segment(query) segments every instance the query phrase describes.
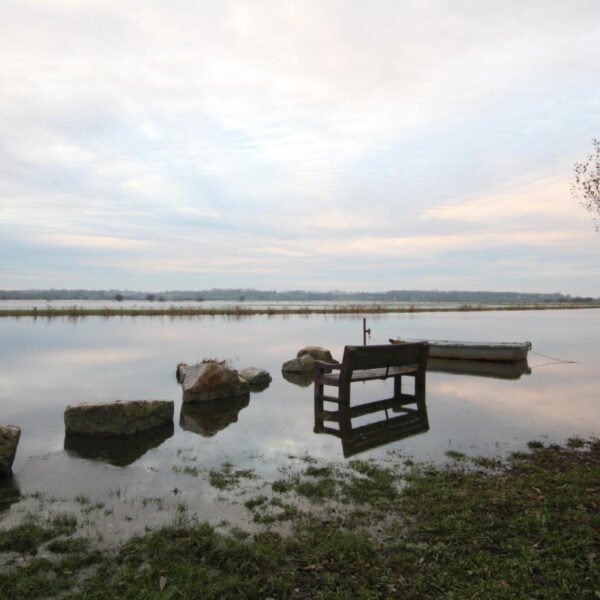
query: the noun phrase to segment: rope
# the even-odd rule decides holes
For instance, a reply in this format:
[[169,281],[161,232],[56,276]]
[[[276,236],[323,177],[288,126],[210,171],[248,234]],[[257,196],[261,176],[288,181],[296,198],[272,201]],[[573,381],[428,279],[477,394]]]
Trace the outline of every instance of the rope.
[[539,365],[531,366],[530,368],[531,370],[544,367],[561,364],[580,364],[573,361],[558,361],[556,362],[552,362],[544,363]]
[[[554,357],[549,356],[536,351],[530,350],[531,354],[532,353],[555,362],[550,363],[546,363],[542,365],[537,366],[546,366],[549,364],[581,364],[576,361],[566,360]],[[534,368],[536,367],[531,367]]]

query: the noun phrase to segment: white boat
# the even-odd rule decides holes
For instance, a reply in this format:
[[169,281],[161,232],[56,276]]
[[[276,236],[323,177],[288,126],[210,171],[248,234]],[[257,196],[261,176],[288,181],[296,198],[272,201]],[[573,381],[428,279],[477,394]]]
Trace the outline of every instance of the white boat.
[[417,341],[428,341],[430,346],[429,357],[436,358],[504,362],[513,362],[525,360],[528,352],[532,346],[531,342],[497,343],[452,341],[446,340],[417,340],[405,338],[390,338],[390,343],[395,344],[409,343]]

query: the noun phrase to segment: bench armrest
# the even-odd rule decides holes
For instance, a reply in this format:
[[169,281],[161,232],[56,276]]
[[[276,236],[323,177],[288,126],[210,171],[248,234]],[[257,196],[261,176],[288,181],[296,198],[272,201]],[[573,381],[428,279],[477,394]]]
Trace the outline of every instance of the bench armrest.
[[324,361],[317,361],[319,360],[315,361],[315,367],[329,368],[332,369],[341,369],[342,366],[341,363],[332,363]]
[[314,362],[315,375],[317,378],[322,374],[326,372],[330,372],[335,369],[340,370],[342,366],[340,363],[332,363],[318,360]]

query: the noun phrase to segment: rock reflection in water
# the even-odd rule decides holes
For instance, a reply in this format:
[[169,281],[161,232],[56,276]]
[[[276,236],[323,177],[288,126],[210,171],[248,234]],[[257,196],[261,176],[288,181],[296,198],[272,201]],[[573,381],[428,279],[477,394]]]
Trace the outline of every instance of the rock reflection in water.
[[311,385],[314,381],[314,373],[313,371],[305,373],[296,372],[292,372],[282,371],[282,375],[285,380],[295,385],[302,387],[307,387]]
[[263,382],[259,382],[253,383],[249,382],[249,388],[251,392],[255,393],[259,393],[267,389],[270,385],[270,381],[261,381]]
[[231,424],[237,422],[239,412],[249,404],[249,396],[239,396],[195,403],[185,402],[182,404],[180,417],[180,427],[185,430],[200,434],[205,437],[211,437]]
[[0,478],[0,511],[6,510],[14,503],[20,500],[21,496],[19,488],[14,477],[11,475],[4,478]]
[[81,458],[105,461],[116,466],[125,466],[129,465],[144,455],[150,450],[159,446],[174,434],[174,425],[170,423],[135,435],[119,438],[101,437],[73,434],[65,434],[64,447],[68,452]]

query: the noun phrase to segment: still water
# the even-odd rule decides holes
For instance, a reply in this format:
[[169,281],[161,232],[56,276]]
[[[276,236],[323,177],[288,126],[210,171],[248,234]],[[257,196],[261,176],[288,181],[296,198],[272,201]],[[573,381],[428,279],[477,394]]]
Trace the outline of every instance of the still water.
[[[228,462],[240,468],[252,469],[258,478],[247,483],[259,489],[261,481],[277,479],[284,465],[307,456],[344,462],[341,440],[333,436],[314,433],[312,386],[295,385],[282,377],[281,365],[305,345],[324,345],[340,360],[345,344],[362,344],[362,317],[345,316],[163,317],[0,319],[0,423],[20,425],[22,433],[10,483],[3,483],[0,524],[16,522],[29,510],[87,509],[88,523],[110,541],[150,524],[165,522],[172,516],[169,509],[184,506],[197,517],[214,522],[224,518],[237,522],[243,518],[243,506],[219,501],[219,493],[208,484],[207,472]],[[428,372],[426,402],[430,430],[363,452],[357,457],[383,459],[392,455],[408,455],[419,461],[445,462],[447,450],[498,457],[525,448],[528,441],[561,442],[574,435],[597,436],[600,428],[600,309],[531,312],[443,313],[368,316],[372,343],[385,343],[394,336],[421,338],[498,341],[532,341],[529,359],[530,373],[509,379],[437,372]],[[65,406],[76,403],[137,399],[170,399],[175,401],[175,429],[157,434],[142,445],[92,449],[65,441],[63,418]],[[251,395],[247,405],[229,406],[218,415],[182,413],[181,390],[174,377],[178,362],[194,363],[205,358],[228,359],[236,369],[251,366],[267,369],[274,378],[268,389]],[[358,399],[375,399],[386,395],[385,382],[371,382],[352,389]]]

